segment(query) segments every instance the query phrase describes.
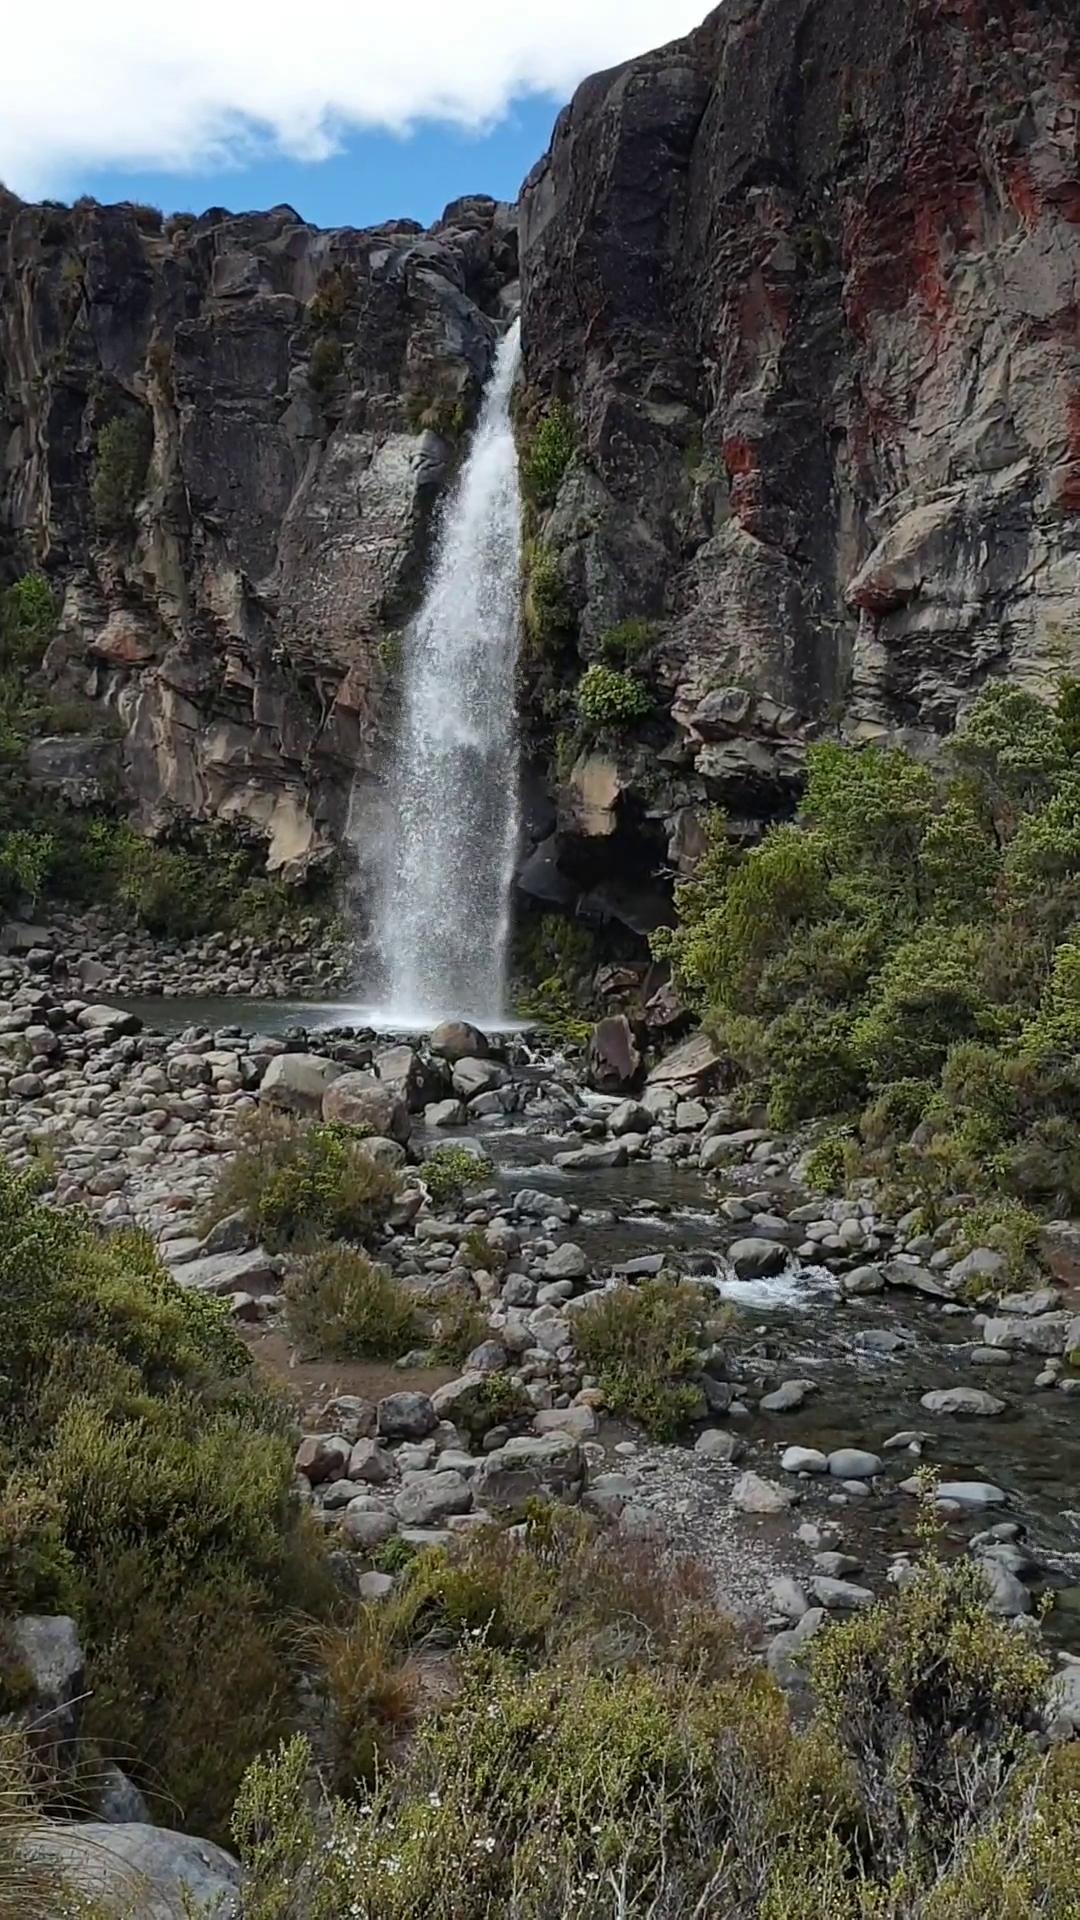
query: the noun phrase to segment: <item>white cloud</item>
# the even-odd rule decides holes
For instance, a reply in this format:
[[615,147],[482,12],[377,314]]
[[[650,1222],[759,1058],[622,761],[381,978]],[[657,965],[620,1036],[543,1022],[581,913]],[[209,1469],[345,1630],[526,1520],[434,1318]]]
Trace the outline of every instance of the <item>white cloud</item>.
[[351,127],[400,131],[431,117],[478,129],[500,118],[514,95],[544,93],[563,98],[582,77],[686,31],[706,12],[706,0],[307,0],[262,0],[167,0],[157,7],[135,0],[56,0],[42,18],[26,0],[7,0],[0,68],[0,180],[27,197],[61,191],[80,170],[109,166],[191,171],[241,160],[255,146],[266,145],[300,161],[326,158]]

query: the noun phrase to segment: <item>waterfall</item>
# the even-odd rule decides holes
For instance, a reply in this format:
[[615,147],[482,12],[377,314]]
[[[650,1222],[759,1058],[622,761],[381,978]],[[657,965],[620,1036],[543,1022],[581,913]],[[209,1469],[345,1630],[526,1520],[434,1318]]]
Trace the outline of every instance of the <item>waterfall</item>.
[[404,640],[402,718],[391,782],[392,826],[377,932],[391,1014],[400,1025],[424,1026],[452,1016],[495,1026],[504,1015],[511,884],[518,825],[518,761],[515,702],[520,556],[520,497],[509,401],[520,358],[520,322],[515,322],[500,345],[471,446],[441,520],[430,584]]

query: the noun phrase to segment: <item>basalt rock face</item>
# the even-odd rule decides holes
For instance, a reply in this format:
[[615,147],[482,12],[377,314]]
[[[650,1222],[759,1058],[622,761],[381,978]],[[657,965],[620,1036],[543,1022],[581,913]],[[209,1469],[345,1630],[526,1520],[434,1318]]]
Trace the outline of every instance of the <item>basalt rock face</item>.
[[428,550],[431,515],[476,408],[516,277],[516,223],[511,209],[484,198],[456,202],[429,233],[406,221],[368,230],[316,231],[286,207],[239,217],[220,211],[169,220],[135,206],[28,207],[0,189],[0,530],[10,561],[43,565],[65,598],[61,626],[47,663],[58,684],[98,701],[120,727],[126,788],[148,827],[175,816],[239,821],[266,837],[271,866],[299,872],[341,838],[355,771],[361,838],[378,834],[378,779],[394,706],[395,634],[415,603]]
[[533,398],[561,395],[576,416],[580,449],[538,530],[572,608],[577,662],[595,657],[604,631],[630,616],[654,620],[658,717],[602,754],[583,752],[564,784],[544,872],[597,870],[632,822],[640,858],[686,871],[699,849],[701,806],[719,802],[750,831],[794,805],[807,741],[827,730],[856,741],[898,735],[930,751],[988,674],[1007,674],[1040,691],[1080,660],[1080,18],[1073,0],[728,0],[690,37],[585,83],[558,121],[551,148],[523,189],[521,237],[525,373]]

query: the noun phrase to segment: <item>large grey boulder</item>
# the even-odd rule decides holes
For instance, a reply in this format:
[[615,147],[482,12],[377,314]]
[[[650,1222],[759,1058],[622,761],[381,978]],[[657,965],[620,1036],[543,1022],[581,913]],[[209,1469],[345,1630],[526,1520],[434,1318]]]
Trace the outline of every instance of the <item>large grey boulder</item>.
[[259,1087],[259,1102],[272,1108],[302,1116],[317,1117],[321,1114],[326,1090],[347,1071],[337,1062],[323,1055],[286,1053],[273,1057],[266,1068]]
[[1032,1316],[1022,1315],[990,1317],[985,1321],[982,1331],[982,1340],[987,1347],[1026,1351],[1046,1356],[1061,1356],[1066,1350],[1066,1344],[1071,1336],[1074,1317],[1069,1311],[1057,1311]]
[[599,1091],[613,1094],[630,1092],[638,1082],[642,1067],[642,1057],[629,1022],[623,1014],[601,1019],[594,1027],[588,1048],[587,1075],[590,1085]]
[[377,1417],[379,1435],[387,1439],[421,1439],[431,1433],[438,1424],[440,1416],[429,1396],[421,1392],[401,1391],[384,1397],[378,1402]]
[[75,1755],[74,1745],[79,1723],[79,1705],[84,1693],[84,1657],[76,1622],[68,1616],[24,1615],[13,1618],[8,1634],[12,1654],[29,1687],[21,1717],[30,1730],[34,1745],[53,1754],[63,1770],[68,1770]]
[[783,1270],[790,1260],[789,1248],[778,1242],[756,1237],[747,1237],[735,1241],[728,1250],[728,1258],[738,1278],[743,1280],[774,1276]]
[[198,1920],[239,1920],[241,1873],[237,1860],[213,1843],[175,1831],[139,1823],[70,1822],[58,1821],[27,1829],[19,1839],[20,1851],[29,1859],[54,1865],[72,1888],[121,1920],[179,1920],[189,1915]]
[[579,1446],[571,1437],[562,1433],[551,1433],[541,1436],[519,1436],[487,1455],[473,1482],[478,1504],[495,1513],[519,1512],[533,1499],[573,1502],[579,1499],[585,1483],[585,1461]]
[[731,1495],[733,1505],[740,1511],[749,1514],[763,1515],[776,1514],[784,1511],[794,1503],[798,1497],[796,1493],[751,1471],[746,1471],[737,1479]]
[[448,1516],[468,1512],[472,1504],[471,1486],[460,1473],[455,1471],[417,1471],[407,1473],[393,1502],[394,1513],[400,1523],[408,1527],[426,1527],[437,1525]]
[[391,1086],[385,1085],[373,1074],[358,1071],[341,1074],[326,1088],[322,1102],[322,1116],[326,1120],[367,1128],[371,1134],[403,1143],[408,1140],[411,1128],[409,1111],[405,1099]]
[[679,1097],[708,1091],[715,1081],[723,1061],[723,1054],[704,1031],[698,1031],[673,1049],[648,1073],[647,1084],[650,1088],[670,1087],[676,1089]]
[[432,1053],[452,1063],[468,1058],[485,1057],[489,1051],[487,1038],[480,1029],[464,1021],[450,1021],[442,1024],[432,1032],[429,1043]]

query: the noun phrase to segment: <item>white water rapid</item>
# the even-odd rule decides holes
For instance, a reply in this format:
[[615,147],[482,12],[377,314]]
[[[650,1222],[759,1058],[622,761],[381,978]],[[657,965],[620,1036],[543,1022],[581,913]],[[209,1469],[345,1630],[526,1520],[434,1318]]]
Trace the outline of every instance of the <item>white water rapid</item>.
[[518,824],[518,758],[515,706],[520,550],[520,493],[509,401],[520,358],[519,323],[515,322],[500,345],[472,444],[442,518],[429,587],[404,640],[402,718],[392,780],[393,822],[377,930],[391,1025],[423,1027],[452,1016],[495,1027],[504,1019],[510,892]]

